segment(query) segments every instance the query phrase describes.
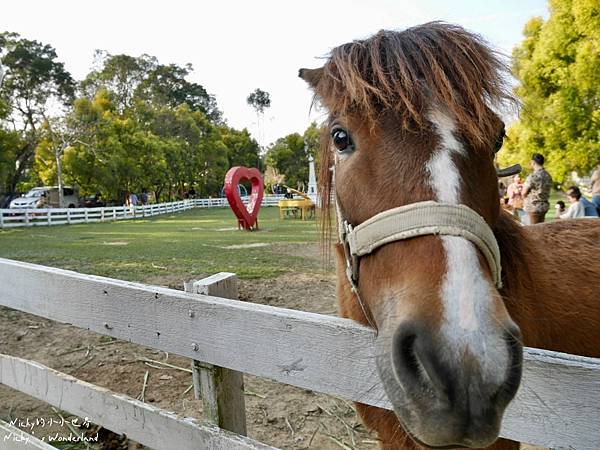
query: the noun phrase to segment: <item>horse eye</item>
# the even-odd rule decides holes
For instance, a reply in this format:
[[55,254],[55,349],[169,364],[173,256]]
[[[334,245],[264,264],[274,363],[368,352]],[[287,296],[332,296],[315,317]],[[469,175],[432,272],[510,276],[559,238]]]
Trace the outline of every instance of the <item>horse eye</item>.
[[506,135],[503,128],[502,132],[497,138],[494,145],[494,154],[498,153],[498,152],[501,148],[503,145],[504,139]]
[[346,130],[339,128],[332,130],[331,135],[334,144],[338,152],[348,152],[354,150],[354,144],[352,140]]

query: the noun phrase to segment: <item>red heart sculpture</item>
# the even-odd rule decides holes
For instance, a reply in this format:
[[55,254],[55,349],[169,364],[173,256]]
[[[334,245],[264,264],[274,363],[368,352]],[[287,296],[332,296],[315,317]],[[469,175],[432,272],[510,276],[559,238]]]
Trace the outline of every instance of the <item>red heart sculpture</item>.
[[[238,227],[242,226],[246,230],[258,229],[257,217],[263,199],[264,191],[263,179],[258,169],[237,166],[230,169],[226,175],[224,189],[227,199],[232,210],[238,219]],[[238,187],[239,183],[244,180],[250,181],[252,185],[250,199],[249,203],[247,207],[243,204]]]

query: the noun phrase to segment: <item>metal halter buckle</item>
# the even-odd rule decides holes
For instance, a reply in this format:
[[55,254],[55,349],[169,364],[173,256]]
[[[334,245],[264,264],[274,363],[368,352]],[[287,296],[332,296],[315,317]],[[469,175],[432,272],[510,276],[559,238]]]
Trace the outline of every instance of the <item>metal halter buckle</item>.
[[348,236],[353,231],[353,227],[345,219],[341,224],[341,230],[340,239],[343,246],[346,262],[346,275],[351,286],[352,291],[355,295],[358,303],[369,325],[377,332],[377,327],[372,317],[370,312],[367,308],[360,295],[358,288],[358,280],[359,258],[358,256],[352,254],[349,243]]
[[342,223],[342,228],[341,239],[344,250],[345,257],[346,261],[346,273],[348,280],[349,280],[353,290],[357,292],[358,274],[358,256],[352,254],[349,243],[348,236],[353,230],[352,225],[345,220]]

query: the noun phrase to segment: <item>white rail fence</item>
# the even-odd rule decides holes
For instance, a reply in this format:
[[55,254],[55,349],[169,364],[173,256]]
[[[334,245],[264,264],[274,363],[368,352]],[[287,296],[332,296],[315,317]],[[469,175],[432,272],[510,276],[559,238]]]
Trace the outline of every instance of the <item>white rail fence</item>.
[[[238,396],[242,389],[238,372],[247,373],[303,388],[384,408],[391,408],[373,366],[374,336],[372,330],[345,319],[197,294],[229,292],[213,288],[228,277],[217,277],[216,283],[198,282],[186,286],[186,292],[89,275],[0,258],[0,305],[12,308],[195,360],[196,378],[205,384],[201,390],[205,407],[213,405],[211,422],[223,424],[220,415],[231,414],[231,404],[241,408]],[[519,441],[550,448],[600,449],[600,360],[536,349],[526,348],[524,354],[524,371],[522,384],[504,419],[501,435]],[[74,379],[33,362],[0,354],[0,382],[78,415],[87,416],[97,423],[156,449],[227,448],[271,448],[246,438],[188,419],[182,419],[151,406]],[[226,389],[210,384],[222,376],[214,372],[217,368],[232,373],[229,380],[237,380]],[[243,410],[229,427],[242,428]]]
[[[125,206],[109,207],[85,208],[12,209],[0,209],[0,228],[36,226],[44,226],[72,224],[111,221],[149,217],[161,214],[166,214],[179,212],[194,208],[202,208],[225,207],[229,205],[226,198],[206,198],[204,199],[191,199],[174,202],[143,205],[132,207]],[[263,197],[262,206],[275,206],[284,197],[280,195],[270,195]],[[244,203],[249,202],[249,197],[241,197]]]

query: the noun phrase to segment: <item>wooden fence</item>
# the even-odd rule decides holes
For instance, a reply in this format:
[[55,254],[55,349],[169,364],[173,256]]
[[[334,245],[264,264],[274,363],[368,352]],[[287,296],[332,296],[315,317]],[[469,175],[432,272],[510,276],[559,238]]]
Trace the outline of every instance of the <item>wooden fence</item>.
[[[99,222],[149,217],[161,214],[175,213],[194,208],[201,208],[224,207],[229,206],[226,198],[206,198],[204,199],[192,199],[174,202],[143,205],[132,207],[123,206],[111,207],[83,208],[13,209],[0,209],[0,228],[36,226],[45,226],[71,224]],[[263,197],[262,206],[276,206],[283,196],[270,195]],[[242,200],[247,203],[249,198],[243,196]]]
[[[196,379],[204,381],[208,393],[202,401],[212,403],[215,422],[231,412],[231,404],[241,405],[235,394],[241,390],[239,373],[247,373],[323,393],[384,408],[391,408],[373,366],[373,331],[346,319],[238,301],[206,294],[220,293],[219,289],[208,290],[202,286],[215,286],[224,281],[191,283],[186,292],[89,275],[0,258],[0,304],[12,308],[93,331],[105,335],[187,357],[195,361]],[[501,433],[504,437],[549,448],[600,449],[600,360],[529,348],[524,349],[524,371],[522,384],[516,397],[507,410]],[[0,382],[46,401],[75,414],[86,415],[96,422],[153,448],[270,448],[247,438],[187,419],[181,419],[149,405],[93,386],[30,361],[4,355],[0,359]],[[210,388],[211,383],[219,380],[216,370],[229,371],[229,389]],[[228,427],[239,427],[243,412],[237,416]],[[227,398],[219,398],[219,392],[225,392]]]

